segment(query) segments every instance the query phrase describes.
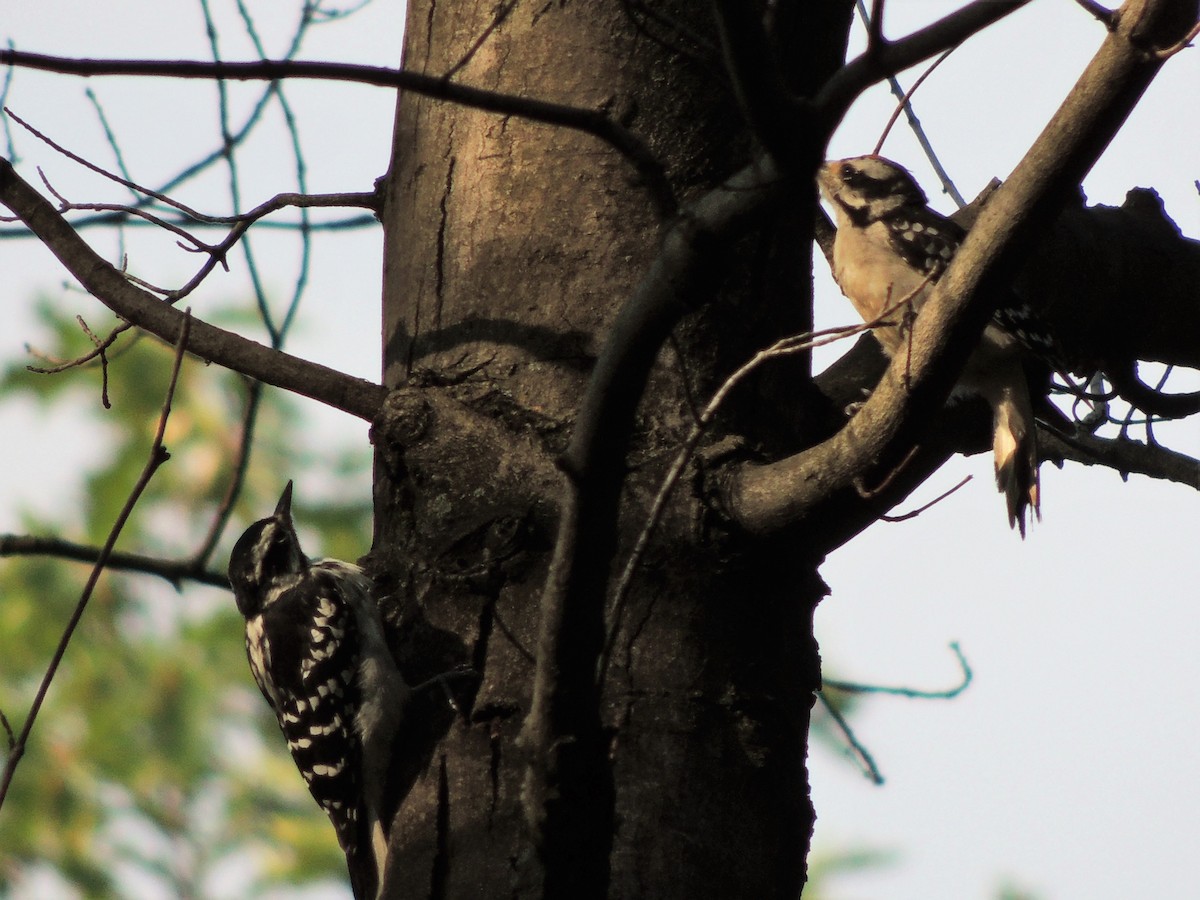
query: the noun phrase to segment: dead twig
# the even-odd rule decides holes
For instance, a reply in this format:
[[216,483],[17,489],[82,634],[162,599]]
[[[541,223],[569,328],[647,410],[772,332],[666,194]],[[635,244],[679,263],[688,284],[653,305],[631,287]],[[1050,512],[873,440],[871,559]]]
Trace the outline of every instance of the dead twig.
[[881,520],[890,523],[896,523],[908,520],[916,517],[947,498],[967,484],[974,476],[968,475],[954,486],[934,499],[912,511],[894,516],[890,515],[880,515]]

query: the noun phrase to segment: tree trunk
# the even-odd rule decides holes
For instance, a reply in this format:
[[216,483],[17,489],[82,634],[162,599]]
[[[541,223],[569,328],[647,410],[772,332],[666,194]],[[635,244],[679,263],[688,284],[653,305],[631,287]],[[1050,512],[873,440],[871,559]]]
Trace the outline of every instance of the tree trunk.
[[[473,705],[428,757],[396,819],[387,887],[390,897],[540,896],[554,891],[543,854],[571,852],[534,839],[522,814],[521,789],[531,751],[517,740],[531,697],[542,590],[564,485],[554,462],[566,445],[587,379],[615,315],[658,250],[660,222],[645,184],[623,156],[589,134],[404,94],[398,104],[393,157],[385,188],[385,377],[393,398],[375,429],[377,531],[372,563],[393,595],[398,657],[412,683],[457,665],[471,665],[482,677]],[[603,682],[601,709],[611,768],[611,848],[591,870],[581,861],[572,896],[796,897],[803,883],[812,816],[804,770],[809,711],[820,678],[811,615],[824,589],[802,545],[744,547],[715,529],[696,491],[684,483],[660,525],[621,614]],[[709,187],[749,158],[744,129],[721,70],[706,3],[680,2],[651,19],[632,19],[625,3],[518,5],[494,30],[495,3],[409,4],[405,67],[487,89],[608,112],[648,140],[681,198]],[[692,422],[689,390],[705,395],[756,348],[804,325],[810,315],[806,230],[782,216],[770,237],[747,240],[717,303],[676,330],[675,351],[664,351],[639,410],[624,488],[614,582],[645,522],[648,504]],[[766,383],[743,389],[737,406],[738,428],[769,444],[777,428]],[[819,50],[806,57],[831,70],[842,58],[837,44],[793,24]],[[799,394],[807,366],[793,364]]]

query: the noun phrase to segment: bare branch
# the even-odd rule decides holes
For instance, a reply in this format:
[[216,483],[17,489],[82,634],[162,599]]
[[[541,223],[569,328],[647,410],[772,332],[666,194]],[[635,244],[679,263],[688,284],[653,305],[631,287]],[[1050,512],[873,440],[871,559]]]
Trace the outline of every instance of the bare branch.
[[440,77],[391,68],[326,62],[279,60],[234,63],[226,62],[123,60],[100,60],[59,57],[13,50],[0,50],[0,64],[86,77],[108,75],[184,78],[188,79],[273,81],[298,78],[336,81],[400,89],[473,108],[580,131],[609,144],[633,164],[645,182],[661,214],[673,213],[676,202],[662,167],[643,140],[602,111],[505,94],[464,85]]
[[[126,187],[136,194],[139,193],[153,198],[180,211],[190,219],[209,222],[230,221],[207,216],[165,195],[135,183],[126,176],[117,175],[66,148],[32,125],[7,106],[3,110],[25,130],[60,154],[95,173]],[[133,214],[141,212],[124,206],[117,207]],[[58,197],[62,202],[66,202],[63,198]]]
[[[221,588],[228,588],[228,580],[224,573],[196,567],[192,560],[174,560],[114,551],[109,556],[105,567],[111,570],[119,570],[151,575],[164,579],[178,589],[185,580]],[[28,535],[2,534],[0,538],[0,557],[15,556],[45,556],[94,564],[101,554],[101,548],[67,541],[59,538]]]
[[967,475],[955,485],[932,500],[915,509],[903,514],[895,515],[881,515],[880,520],[891,523],[898,523],[915,518],[955,493],[972,480],[973,476]]
[[848,743],[851,753],[859,764],[861,772],[877,786],[884,784],[885,780],[873,757],[857,737],[846,719],[836,707],[825,695],[823,691],[818,691],[817,697],[836,724]]
[[1185,37],[1175,44],[1169,47],[1159,50],[1156,55],[1161,59],[1166,59],[1176,54],[1189,47],[1194,40],[1200,35],[1200,22],[1197,22]]
[[115,544],[141,496],[159,467],[170,458],[163,441],[182,362],[188,344],[191,325],[190,310],[186,310],[183,315],[177,335],[174,361],[157,428],[146,463],[113,525],[93,567],[36,693],[23,726],[10,752],[0,779],[0,808],[8,792],[16,767],[23,755],[34,724],[73,634],[81,619],[96,585],[113,551]]
[[248,379],[246,404],[242,414],[241,433],[235,457],[231,465],[232,473],[224,495],[212,520],[207,535],[188,563],[195,570],[202,569],[207,563],[219,541],[234,506],[243,486],[248,466],[262,394],[262,382]]
[[[88,291],[122,318],[166,341],[178,334],[184,315],[135,285],[91,249],[50,204],[16,173],[9,161],[0,158],[0,199],[36,234]],[[270,384],[298,393],[370,421],[376,415],[387,392],[384,387],[278,351],[195,319],[189,344],[190,353]]]
[[1076,0],[1076,3],[1082,8],[1103,24],[1111,31],[1115,23],[1115,11],[1107,8],[1095,0]]
[[1200,392],[1169,394],[1145,384],[1138,376],[1135,363],[1122,368],[1113,366],[1105,369],[1105,375],[1114,388],[1115,393],[1135,407],[1151,415],[1166,418],[1183,418],[1200,412]]
[[1082,431],[1070,435],[1039,428],[1038,436],[1040,453],[1043,458],[1058,461],[1069,460],[1086,465],[1101,465],[1119,472],[1123,478],[1133,473],[1182,484],[1200,491],[1200,460],[1154,443],[1144,443],[1127,438],[1106,439]]
[[[744,465],[725,487],[724,496],[731,517],[752,533],[768,533],[801,519],[851,485],[858,474],[879,460],[901,457],[940,407],[991,312],[989,308],[1012,277],[1039,228],[1054,218],[1064,201],[1105,148],[1162,64],[1142,51],[1150,36],[1170,29],[1169,17],[1178,13],[1178,4],[1164,0],[1147,0],[1135,6],[1127,5],[1117,31],[1109,35],[1073,90],[1012,175],[985,206],[944,277],[938,282],[914,327],[911,366],[896,358],[863,409],[834,437],[809,450],[769,465]],[[903,381],[906,368],[911,374],[907,388]]]
[[976,0],[963,8],[900,40],[878,43],[839,70],[823,87],[813,102],[813,108],[823,132],[831,132],[860,93],[876,82],[955,46],[1026,4],[1030,0]]

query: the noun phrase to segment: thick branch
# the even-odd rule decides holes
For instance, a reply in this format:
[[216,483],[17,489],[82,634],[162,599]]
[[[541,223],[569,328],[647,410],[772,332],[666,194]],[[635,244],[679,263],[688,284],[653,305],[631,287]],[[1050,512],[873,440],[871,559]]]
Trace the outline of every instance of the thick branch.
[[921,30],[896,41],[879,40],[857,58],[843,67],[825,84],[814,100],[814,105],[822,131],[831,131],[842,118],[854,100],[869,86],[960,44],[968,38],[1025,5],[1030,0],[977,0]]
[[1148,386],[1138,378],[1136,363],[1123,368],[1108,368],[1105,373],[1117,394],[1136,408],[1148,414],[1165,418],[1183,418],[1200,412],[1200,392],[1191,392],[1178,394],[1166,393]]
[[1039,444],[1043,458],[1056,461],[1070,460],[1086,465],[1102,465],[1112,469],[1124,476],[1134,473],[1186,485],[1200,491],[1200,460],[1159,445],[1142,443],[1128,438],[1108,439],[1085,433],[1068,436],[1039,431]]
[[1066,366],[1082,374],[1102,368],[1126,398],[1146,411],[1175,416],[1188,413],[1187,399],[1166,401],[1160,408],[1143,407],[1141,400],[1155,401],[1138,392],[1133,373],[1138,359],[1200,368],[1200,308],[1195,287],[1200,283],[1200,242],[1184,236],[1153,189],[1134,188],[1120,207],[1099,206],[1087,207],[1073,200],[1037,245],[1015,288],[1041,326],[1055,338],[1055,352]]
[[979,0],[898,41],[876,40],[861,57],[842,67],[813,98],[796,101],[786,96],[780,73],[751,5],[730,0],[714,0],[724,54],[742,109],[763,146],[781,168],[808,174],[813,151],[822,148],[855,99],[866,89],[881,80],[954,47],[1029,2],[1025,0]]
[[[603,889],[612,829],[612,784],[606,735],[601,730],[597,668],[604,640],[604,613],[626,453],[638,403],[663,340],[684,314],[708,301],[719,280],[714,275],[738,236],[798,190],[805,198],[816,199],[811,179],[830,133],[855,96],[876,79],[953,45],[1026,1],[977,3],[906,40],[879,49],[877,65],[855,68],[855,78],[838,81],[844,88],[812,105],[798,104],[790,142],[796,152],[783,152],[779,165],[801,174],[803,180],[789,180],[770,162],[749,167],[683,213],[664,238],[661,252],[616,320],[591,378],[563,465],[570,477],[550,572],[543,596],[533,703],[522,737],[532,752],[524,793],[525,812],[542,846],[544,860],[570,860],[575,872],[547,872],[547,885],[555,884],[556,873],[569,880],[585,870],[594,890]],[[740,41],[745,21],[727,9],[726,38],[736,69],[749,78]]]
[[[184,314],[133,284],[88,246],[51,204],[18,175],[8,160],[0,158],[0,200],[49,248],[81,285],[120,317],[168,342],[174,339],[182,325]],[[300,394],[371,421],[379,410],[387,393],[384,387],[290,355],[194,319],[188,349],[194,355],[278,387]]]
[[1146,50],[1172,44],[1195,16],[1196,0],[1183,4],[1169,0],[1132,0],[1122,10],[1119,27],[1106,40],[1080,80],[1011,177],[990,200],[914,326],[911,356],[898,355],[869,401],[841,432],[822,444],[772,465],[745,467],[731,478],[724,493],[728,514],[744,528],[759,535],[773,532],[811,514],[815,507],[850,489],[854,479],[878,460],[900,459],[942,403],[975,342],[997,296],[1014,274],[1025,248],[1057,213],[1070,190],[1080,182],[1139,99],[1162,63]]

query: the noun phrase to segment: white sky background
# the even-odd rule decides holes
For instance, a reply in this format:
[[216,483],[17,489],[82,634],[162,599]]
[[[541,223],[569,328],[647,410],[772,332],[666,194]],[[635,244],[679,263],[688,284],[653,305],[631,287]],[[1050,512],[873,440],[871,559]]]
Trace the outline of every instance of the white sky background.
[[[1187,896],[1194,883],[1194,853],[1200,834],[1200,778],[1191,762],[1200,727],[1195,686],[1200,680],[1195,551],[1200,506],[1188,488],[1077,466],[1043,468],[1043,520],[1024,543],[1009,531],[986,454],[950,463],[904,509],[928,500],[970,472],[976,479],[946,502],[905,524],[879,524],[832,557],[822,571],[833,591],[818,613],[818,634],[831,677],[935,689],[955,684],[959,670],[946,644],[959,640],[976,676],[970,690],[952,702],[872,698],[855,714],[854,725],[888,780],[874,788],[833,751],[816,744],[811,761],[818,855],[867,846],[895,852],[892,864],[836,881],[834,900],[992,899],[1005,883],[1057,900]],[[943,162],[968,199],[993,176],[1006,177],[1066,93],[1105,34],[1072,0],[1038,0],[956,52],[917,93],[917,112]],[[217,121],[211,85],[141,79],[79,79],[18,71],[7,103],[19,114],[81,154],[107,165],[112,160],[84,91],[88,85],[100,96],[135,178],[153,185],[214,145]],[[1090,202],[1119,204],[1131,186],[1154,186],[1187,236],[1200,237],[1200,125],[1195,114],[1200,75],[1199,48],[1173,58],[1085,184]],[[0,0],[0,36],[24,50],[95,57],[207,58],[208,50],[197,5],[180,3]],[[380,250],[377,232],[317,240],[315,268],[290,351],[368,378],[378,378]],[[312,191],[365,191],[386,167],[393,97],[385,90],[347,85],[292,84],[288,93],[300,119]],[[80,445],[66,416],[32,417],[21,403],[0,407],[0,428],[8,438],[0,486],[0,530],[16,530],[20,506],[48,510],[79,499],[65,474],[98,463],[103,447]],[[62,295],[63,270],[36,242],[0,242],[1,303],[9,324],[0,338],[3,359],[21,357],[25,341],[38,342],[26,309],[36,292]],[[395,65],[403,24],[398,4],[376,2],[348,21],[314,29],[299,57]],[[55,186],[76,200],[121,199],[122,193],[20,134],[25,177],[41,164]],[[156,283],[182,283],[198,263],[167,239],[140,231],[131,239],[131,268]],[[285,139],[276,131],[242,175],[247,206],[295,186]],[[832,142],[831,157],[868,153],[893,103],[882,87],[861,100]],[[909,165],[941,211],[952,209],[906,127],[899,124],[883,152]],[[892,0],[886,30],[897,37],[959,5],[941,0]],[[217,274],[191,302],[197,312],[246,301],[246,283],[236,256],[232,275]],[[319,422],[313,441],[362,442],[366,424],[302,401]],[[819,326],[848,323],[854,316],[818,262]],[[260,239],[259,263],[282,304],[295,266]],[[222,174],[182,190],[180,200],[220,212],[227,196]],[[228,3],[220,2],[225,58],[252,58]],[[1158,429],[1169,446],[1200,455],[1200,423]],[[279,52],[292,25],[260,18],[271,52]],[[98,304],[75,292],[59,301],[99,321]],[[87,239],[110,255],[115,243],[94,229]],[[260,88],[232,86],[242,104]]]

